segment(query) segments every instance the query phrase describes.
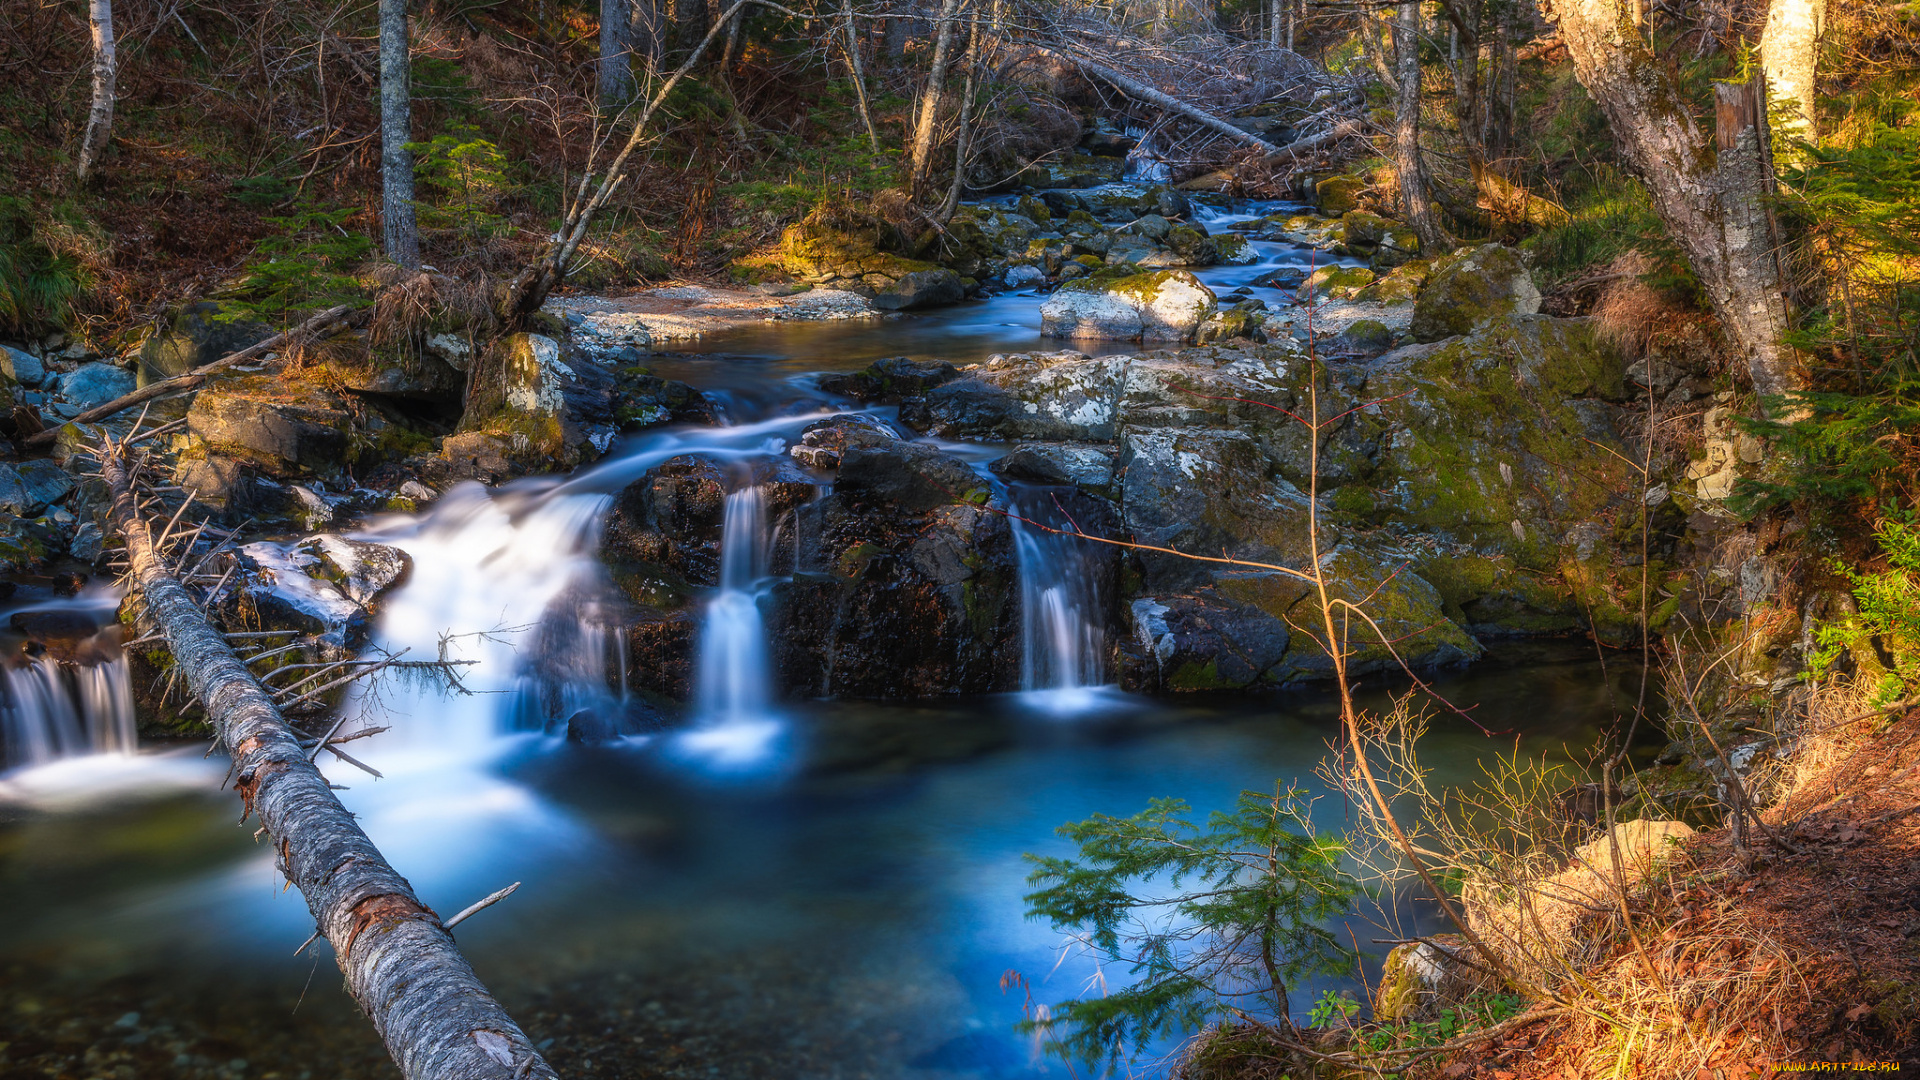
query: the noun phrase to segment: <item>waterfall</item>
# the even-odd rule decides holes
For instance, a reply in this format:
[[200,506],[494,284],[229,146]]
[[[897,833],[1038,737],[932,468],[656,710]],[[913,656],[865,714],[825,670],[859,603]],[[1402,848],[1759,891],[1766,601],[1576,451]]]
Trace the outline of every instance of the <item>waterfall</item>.
[[5,669],[0,684],[4,686],[5,700],[0,706],[3,721],[5,765],[10,768],[42,765],[57,759],[99,753],[131,753],[136,747],[135,717],[127,662],[123,654],[93,663],[67,663],[44,653]]
[[1126,164],[1122,179],[1126,181],[1150,183],[1165,183],[1171,179],[1171,169],[1166,163],[1158,158],[1151,135],[1139,128],[1130,126],[1126,130],[1127,135],[1137,140],[1135,146],[1127,152]]
[[681,746],[718,764],[741,765],[762,757],[780,727],[770,708],[772,674],[760,601],[766,592],[769,543],[762,488],[750,485],[728,494],[725,504],[720,555],[720,578],[717,593],[710,599],[701,622],[695,684],[695,729],[682,736]]
[[[1105,637],[1096,562],[1090,556],[1087,543],[1072,536],[1073,524],[1053,506],[1051,498],[1032,498],[1033,492],[1016,492],[1013,527],[1021,594],[1023,656],[1022,690],[1054,711],[1072,711],[1091,703],[1093,689],[1103,684]],[[1047,531],[1039,525],[1065,530],[1065,534]]]

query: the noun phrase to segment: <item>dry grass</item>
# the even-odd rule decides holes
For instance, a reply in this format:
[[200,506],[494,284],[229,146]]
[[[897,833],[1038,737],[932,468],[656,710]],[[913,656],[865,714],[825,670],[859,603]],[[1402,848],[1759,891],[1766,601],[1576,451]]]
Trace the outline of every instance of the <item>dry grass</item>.
[[1690,317],[1689,311],[1665,293],[1647,284],[1642,278],[1653,269],[1653,260],[1642,252],[1630,251],[1616,257],[1600,272],[1601,278],[1590,312],[1596,329],[1602,337],[1616,344],[1630,361],[1644,357],[1657,335],[1677,322]]

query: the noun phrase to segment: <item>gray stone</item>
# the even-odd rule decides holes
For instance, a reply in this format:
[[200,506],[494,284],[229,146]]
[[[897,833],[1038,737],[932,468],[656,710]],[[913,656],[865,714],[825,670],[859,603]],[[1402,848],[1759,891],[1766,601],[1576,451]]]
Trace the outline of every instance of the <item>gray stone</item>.
[[958,274],[945,268],[909,272],[889,286],[875,293],[872,299],[874,306],[884,311],[899,311],[957,303],[965,298],[965,288]]
[[1496,244],[1487,244],[1439,265],[1416,299],[1409,335],[1417,342],[1434,342],[1450,336],[1472,333],[1503,317],[1538,313],[1542,297],[1516,252]]
[[1017,289],[1030,287],[1044,282],[1046,275],[1041,269],[1030,264],[1014,265],[1007,270],[1004,280],[1008,288]]
[[59,393],[83,410],[99,406],[131,392],[136,388],[137,380],[135,374],[104,363],[88,363],[58,378]]
[[37,517],[50,505],[66,497],[75,487],[73,479],[57,465],[48,460],[32,460],[17,465],[0,464],[0,512],[22,517]]
[[47,373],[42,361],[31,354],[9,346],[0,346],[0,368],[8,377],[25,386],[40,386]]
[[274,335],[273,328],[249,320],[225,317],[219,304],[208,300],[188,305],[176,317],[171,327],[149,338],[139,353],[139,368],[150,381],[181,374],[251,346]]

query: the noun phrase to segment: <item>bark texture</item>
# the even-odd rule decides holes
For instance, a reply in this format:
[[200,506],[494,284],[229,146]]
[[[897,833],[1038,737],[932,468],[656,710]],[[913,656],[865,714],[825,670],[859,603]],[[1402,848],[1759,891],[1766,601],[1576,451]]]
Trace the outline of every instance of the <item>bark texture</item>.
[[1818,41],[1826,21],[1826,0],[1771,0],[1759,47],[1761,64],[1773,96],[1793,103],[1792,119],[1782,124],[1782,135],[1813,142],[1817,134],[1814,110],[1816,64]]
[[1450,239],[1439,223],[1429,193],[1429,182],[1420,147],[1421,66],[1418,59],[1420,4],[1409,2],[1398,5],[1392,34],[1395,57],[1394,85],[1396,92],[1394,154],[1396,178],[1404,220],[1419,238],[1424,253],[1440,252],[1450,246]]
[[964,0],[945,0],[938,23],[929,73],[916,114],[916,120],[910,160],[910,190],[917,195],[924,187],[930,166],[935,126],[944,96],[956,16]]
[[517,1080],[556,1077],[521,1030],[481,984],[434,912],[422,905],[404,879],[383,858],[310,761],[271,698],[204,616],[199,603],[158,558],[147,522],[139,515],[128,467],[117,451],[102,453],[104,475],[111,490],[113,523],[125,538],[131,576],[144,602],[146,616],[163,631],[179,669],[233,758],[245,810],[258,816],[270,835],[280,869],[305,898],[318,928],[332,945],[349,991],[368,1015],[406,1080]]
[[93,47],[92,100],[87,123],[77,157],[76,170],[78,179],[83,182],[89,178],[110,141],[116,91],[117,61],[111,0],[89,0],[89,24]]
[[635,90],[631,66],[634,33],[633,0],[600,0],[600,53],[598,61],[598,96],[602,105],[616,105],[629,99]]
[[1664,64],[1639,35],[1633,11],[1618,0],[1563,0],[1553,8],[1578,79],[1602,109],[1624,157],[1643,180],[1670,236],[1687,256],[1733,349],[1745,361],[1756,392],[1764,396],[1789,393],[1807,385],[1803,364],[1783,340],[1788,314],[1769,209],[1772,171],[1761,82],[1716,88],[1716,131],[1702,132]]
[[1108,83],[1129,97],[1174,112],[1211,130],[1256,147],[1270,155],[1284,149],[1241,129],[1210,113],[1175,98],[1097,62],[1074,54],[1036,46],[1034,51],[1048,54],[1074,65],[1090,76]]
[[410,50],[406,0],[379,0],[381,123],[383,201],[382,211],[384,250],[390,260],[409,269],[419,266],[418,232],[415,218],[413,160],[407,145],[411,140],[410,109]]

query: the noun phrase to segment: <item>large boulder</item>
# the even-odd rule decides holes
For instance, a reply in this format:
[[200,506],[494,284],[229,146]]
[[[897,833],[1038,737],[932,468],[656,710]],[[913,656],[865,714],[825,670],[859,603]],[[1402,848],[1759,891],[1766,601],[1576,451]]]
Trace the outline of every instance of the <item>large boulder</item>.
[[73,371],[58,377],[58,392],[72,404],[82,409],[88,409],[104,404],[133,391],[138,383],[134,373],[103,363],[90,363],[81,365]]
[[272,328],[225,311],[215,302],[203,301],[187,305],[176,316],[168,328],[148,338],[139,355],[140,372],[149,382],[181,374],[263,341],[275,333]]
[[1431,342],[1476,331],[1503,317],[1538,313],[1542,297],[1516,251],[1497,244],[1488,244],[1434,263],[1431,275],[1415,303],[1410,333],[1415,342]]
[[268,475],[284,478],[334,474],[340,469],[347,446],[351,415],[323,400],[291,392],[275,380],[256,378],[208,389],[196,396],[188,412],[188,433],[210,453],[245,462]]
[[517,333],[494,342],[488,368],[498,374],[498,384],[470,397],[462,428],[487,434],[507,447],[507,456],[523,471],[546,471],[595,459],[607,449],[617,432],[615,408],[616,377],[610,369],[583,355],[566,356],[558,340],[539,334]]
[[904,356],[882,359],[859,371],[842,375],[830,375],[820,379],[820,388],[827,393],[840,394],[862,401],[897,403],[903,398],[923,395],[928,391],[958,377],[958,370],[951,364],[939,360],[916,361]]
[[36,517],[50,506],[66,498],[76,488],[73,478],[57,465],[48,460],[31,460],[18,465],[0,464],[0,513],[23,517]]
[[1051,297],[1041,308],[1043,336],[1154,342],[1190,341],[1198,327],[1212,315],[1217,304],[1214,292],[1185,270],[1164,270],[1118,278],[1094,278],[1067,283]]
[[876,289],[871,299],[875,307],[885,311],[900,311],[958,303],[965,298],[965,288],[958,274],[943,266],[927,269],[913,270]]
[[47,375],[47,371],[40,359],[30,353],[8,346],[0,346],[0,370],[8,378],[22,385],[33,387],[39,386]]

